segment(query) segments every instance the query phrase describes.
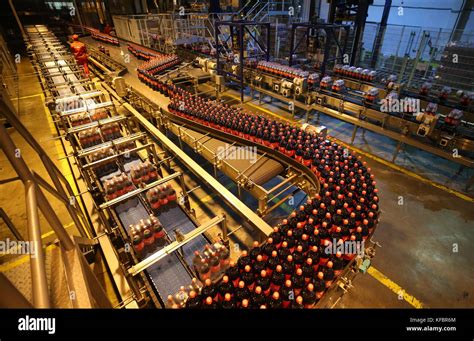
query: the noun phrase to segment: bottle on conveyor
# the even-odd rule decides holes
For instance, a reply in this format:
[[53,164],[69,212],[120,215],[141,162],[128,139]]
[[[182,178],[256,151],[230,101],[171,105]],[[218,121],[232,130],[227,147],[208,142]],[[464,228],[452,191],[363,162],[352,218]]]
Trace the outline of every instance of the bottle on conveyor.
[[316,294],[314,291],[314,284],[310,283],[302,290],[301,295],[303,299],[303,303],[305,308],[313,308],[316,302]]
[[329,288],[332,284],[335,277],[335,274],[333,268],[333,263],[332,261],[328,261],[326,265],[320,268],[320,271],[323,273],[325,282],[326,284],[326,288]]
[[218,298],[218,291],[216,286],[212,283],[211,278],[210,280],[209,278],[204,281],[204,285],[201,290],[201,294],[204,298],[209,297],[211,297],[215,302]]
[[255,283],[255,276],[251,266],[250,265],[246,265],[244,269],[244,271],[241,275],[241,280],[244,281],[245,284],[250,291],[252,291],[254,287]]
[[251,293],[250,297],[251,307],[254,308],[259,308],[261,305],[266,304],[267,300],[267,298],[264,293],[261,287],[260,286],[256,286],[254,292]]
[[218,251],[218,254],[220,262],[220,266],[221,270],[225,271],[229,266],[230,262],[230,252],[228,248],[224,246],[221,246]]
[[268,296],[270,292],[271,280],[266,270],[261,270],[259,274],[256,276],[255,285],[255,286],[259,286],[262,290],[264,294],[264,295]]
[[267,272],[268,276],[272,277],[273,272],[280,263],[280,260],[278,254],[276,250],[273,250],[270,258],[268,258],[267,263]]
[[151,208],[156,211],[157,210],[160,208],[161,204],[160,200],[158,196],[158,188],[156,187],[153,188],[147,191],[146,196],[147,199],[150,204]]
[[258,255],[260,255],[262,251],[260,245],[258,241],[254,241],[253,244],[253,246],[249,253],[249,255],[252,261],[255,261]]
[[197,273],[200,280],[203,281],[210,280],[211,273],[210,266],[206,259],[202,258],[201,257],[200,263],[197,268]]
[[298,295],[294,301],[292,301],[291,306],[292,309],[303,309],[305,308],[304,305],[303,297]]
[[170,309],[179,309],[180,307],[178,303],[177,303],[172,295],[169,295],[167,299],[166,307]]
[[314,287],[314,292],[315,290],[317,300],[321,299],[326,289],[326,283],[324,280],[324,276],[323,272],[318,272],[317,275],[317,277],[315,278],[313,283]]
[[219,295],[219,299],[222,300],[225,294],[228,293],[233,294],[234,290],[234,287],[229,278],[227,275],[224,275],[221,282],[218,285],[218,290],[217,288]]
[[206,297],[203,303],[202,307],[206,309],[216,309],[218,308],[217,303],[212,299],[213,298],[209,296],[207,297]]
[[189,287],[189,290],[193,290],[197,292],[197,293],[201,293],[200,292],[203,286],[202,282],[198,279],[199,278],[193,277],[191,283]]
[[242,281],[239,281],[238,285],[235,289],[234,293],[235,297],[238,301],[241,301],[245,299],[250,299],[250,291],[245,284],[245,282],[241,280]]
[[278,250],[278,255],[280,258],[281,259],[286,259],[291,253],[290,248],[289,250],[287,241],[283,241],[281,244],[281,246]]
[[283,286],[281,287],[280,292],[280,296],[282,300],[282,308],[288,308],[291,304],[295,297],[295,293],[293,289],[291,280],[286,280]]
[[142,256],[145,246],[143,239],[140,232],[134,225],[130,225],[130,231],[132,238],[133,247],[139,256]]
[[167,195],[167,199],[169,203],[175,203],[177,199],[177,195],[175,190],[174,189],[171,185],[172,184],[168,184],[166,185],[165,186],[165,191]]
[[151,224],[152,226],[151,220],[147,219],[146,221],[142,220],[140,222],[140,226],[142,231],[144,243],[145,243],[145,249],[146,253],[149,253],[154,251],[155,247],[154,242],[155,242],[154,235]]
[[216,280],[219,276],[220,272],[220,260],[217,253],[213,251],[209,258],[209,262],[211,273],[211,279],[212,281]]
[[163,211],[164,208],[165,210],[168,208],[167,206],[169,202],[167,193],[164,186],[161,186],[157,188],[158,190],[158,195],[160,202],[160,207]]
[[245,267],[245,266],[250,265],[252,264],[252,260],[248,254],[249,253],[245,250],[243,251],[242,251],[241,255],[238,260],[237,263],[240,270],[243,271]]
[[276,251],[276,248],[274,244],[273,243],[273,238],[269,237],[271,238],[268,238],[265,244],[262,248],[262,253],[264,261],[268,261],[269,257],[271,257],[272,254],[275,249]]
[[271,279],[271,290],[274,291],[278,291],[283,284],[284,284],[285,278],[285,274],[283,273],[283,269],[281,265],[280,264],[276,266],[275,271],[274,270]]
[[232,259],[229,263],[229,267],[226,272],[226,274],[229,278],[229,279],[232,283],[234,287],[237,287],[240,280],[240,272],[239,268]]
[[152,223],[154,235],[155,242],[157,246],[163,246],[166,241],[165,240],[165,231],[159,220],[154,215],[150,215],[150,219]]
[[278,291],[275,291],[269,299],[267,304],[268,308],[275,309],[281,308],[283,307],[282,300]]
[[238,306],[241,309],[246,309],[250,308],[249,300],[247,299],[243,299]]
[[263,256],[260,254],[259,254],[253,263],[253,270],[256,275],[260,274],[260,273],[262,270],[266,269],[266,263],[264,260]]
[[189,293],[188,298],[186,302],[186,308],[193,309],[197,309],[202,307],[202,300],[195,290],[191,290]]
[[221,304],[221,307],[224,309],[234,309],[238,306],[237,305],[232,296],[230,293],[226,293],[224,296],[224,298]]
[[336,252],[335,256],[331,258],[331,261],[333,265],[332,269],[334,270],[334,276],[336,277],[340,275],[341,274],[344,267],[344,261],[342,257],[342,253],[340,252]]
[[296,271],[293,275],[290,280],[291,280],[294,292],[295,292],[295,296],[299,295],[301,291],[304,287],[306,284],[305,276],[303,274],[303,270],[300,268],[296,270]]

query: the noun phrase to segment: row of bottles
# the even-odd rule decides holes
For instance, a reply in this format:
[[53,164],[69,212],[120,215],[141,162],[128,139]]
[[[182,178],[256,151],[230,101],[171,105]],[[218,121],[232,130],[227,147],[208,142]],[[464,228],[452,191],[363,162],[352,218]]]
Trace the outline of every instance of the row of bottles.
[[176,294],[168,296],[166,304],[166,308],[175,309],[181,308],[185,308],[187,304],[194,305],[197,298],[198,298],[204,284],[196,278],[193,278],[190,285],[186,286],[181,286],[179,290]]
[[377,75],[376,71],[348,65],[336,64],[333,69],[334,74],[339,75],[341,75],[358,79],[371,82],[375,79]]
[[302,69],[295,68],[277,63],[276,62],[260,61],[257,66],[257,69],[263,70],[263,71],[278,75],[279,76],[290,78],[306,78],[309,76],[309,72],[301,70]]
[[[91,162],[95,162],[109,157],[114,155],[114,151],[112,147],[108,147],[106,148],[102,148],[98,150],[91,153],[89,157],[90,161]],[[113,159],[106,161],[102,162],[99,166],[95,167],[96,172],[98,173],[100,178],[102,173],[103,174],[108,174],[113,172],[117,170],[117,165],[114,159]]]
[[177,198],[176,192],[170,183],[162,186],[157,186],[147,191],[146,196],[148,202],[153,210],[165,209],[176,202]]
[[132,166],[130,170],[130,175],[134,184],[138,187],[141,183],[146,184],[151,183],[158,180],[158,175],[156,167],[148,161],[138,163]]
[[112,36],[108,34],[103,33],[98,30],[89,28],[90,29],[88,29],[91,34],[91,36],[93,39],[101,41],[110,44],[119,46],[119,41],[117,37]]
[[88,148],[103,142],[103,140],[108,141],[116,139],[122,137],[120,126],[118,123],[110,123],[105,125],[100,128],[94,127],[88,129],[82,130],[78,133],[79,142],[83,148]]
[[177,56],[175,55],[164,55],[160,56],[154,57],[140,65],[140,69],[143,70],[147,70],[149,73],[154,74],[159,73],[179,63],[180,62]]
[[79,143],[81,144],[82,148],[88,148],[98,144],[102,143],[102,138],[99,130],[96,126],[92,128],[83,130],[78,133]]
[[116,122],[112,122],[114,123],[109,123],[102,126],[101,129],[102,134],[105,140],[108,141],[116,139],[122,137],[120,124]]
[[70,116],[70,120],[71,124],[73,127],[82,125],[90,123],[94,121],[95,121],[107,118],[109,116],[109,112],[106,110],[98,110],[92,113],[83,113],[72,115]]
[[195,255],[193,259],[193,267],[198,277],[201,281],[209,280],[214,281],[220,278],[224,271],[226,271],[229,266],[230,262],[230,253],[229,249],[220,243],[217,242],[212,245],[206,245],[204,252],[195,251]]
[[143,256],[150,252],[155,251],[157,247],[163,246],[166,242],[166,235],[162,225],[157,217],[151,215],[146,219],[141,219],[138,223],[134,225],[130,225],[128,231],[132,240],[133,247],[139,256]]
[[161,56],[162,54],[156,51],[151,50],[144,47],[133,44],[128,44],[127,47],[128,51],[132,53],[136,58],[143,60],[147,60]]
[[136,189],[132,182],[129,178],[126,173],[121,173],[120,175],[116,175],[111,178],[103,182],[106,198],[109,201],[121,196]]

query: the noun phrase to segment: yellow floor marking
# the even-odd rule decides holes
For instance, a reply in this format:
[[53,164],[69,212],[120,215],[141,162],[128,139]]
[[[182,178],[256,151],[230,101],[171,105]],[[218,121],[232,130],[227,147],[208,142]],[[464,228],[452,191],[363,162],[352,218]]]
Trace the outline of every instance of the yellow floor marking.
[[11,98],[11,100],[21,100],[31,98],[37,97],[41,97],[44,95],[40,94],[35,94],[26,96],[18,97]]
[[337,141],[337,143],[362,155],[368,158],[372,159],[389,167],[403,173],[432,186],[447,192],[456,196],[466,201],[474,202],[474,198],[443,185],[426,178],[414,172],[402,167],[392,163],[392,162],[385,160],[351,145],[345,143],[331,136],[331,138]]
[[[14,268],[23,264],[29,261],[30,257],[30,255],[25,255],[13,261],[3,265],[0,265],[0,272],[5,272],[14,269]],[[45,248],[45,252],[47,252],[58,246],[55,244],[51,244]]]
[[[410,176],[425,183],[449,193],[454,195],[466,201],[474,202],[474,198],[467,195],[463,193],[450,188],[446,186],[433,181],[418,174],[403,167],[397,165],[391,162],[376,156],[344,142],[332,136],[329,138],[335,140],[339,144],[364,156],[370,159],[374,160],[400,172]],[[256,108],[282,120],[287,122],[294,123],[298,121],[294,120],[288,119],[251,103],[245,102],[243,103]],[[237,96],[227,94],[225,95],[235,99],[240,100]]]
[[368,268],[368,273],[382,284],[388,288],[397,295],[403,295],[403,299],[412,306],[416,308],[416,309],[420,309],[425,307],[422,302],[417,299],[413,296],[409,294],[401,287],[372,266]]
[[[51,235],[55,234],[55,232],[56,231],[52,230],[48,232],[47,232],[43,234],[42,234],[41,238],[43,239],[49,237]],[[65,225],[62,226],[66,229],[72,226],[74,226],[74,224],[75,223],[71,222]]]

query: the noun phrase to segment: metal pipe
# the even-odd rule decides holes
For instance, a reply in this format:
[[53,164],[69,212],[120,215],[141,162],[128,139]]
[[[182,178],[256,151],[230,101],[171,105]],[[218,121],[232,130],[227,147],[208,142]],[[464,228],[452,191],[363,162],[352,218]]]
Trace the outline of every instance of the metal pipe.
[[405,24],[403,27],[402,25],[402,30],[400,35],[400,39],[397,45],[396,53],[395,53],[393,61],[391,68],[391,72],[393,72],[395,66],[396,60],[397,60],[400,47],[403,37],[405,29]]
[[4,210],[0,206],[0,216],[8,227],[12,233],[18,241],[23,241],[24,239],[20,233],[17,229]]
[[25,308],[30,309],[34,307],[31,304],[23,295],[9,280],[1,271],[0,273],[0,292],[2,293],[0,296],[0,308]]
[[25,182],[26,202],[27,219],[28,227],[28,235],[30,246],[34,244],[34,249],[30,251],[30,262],[32,283],[33,299],[33,303],[36,308],[49,308],[50,306],[48,284],[46,274],[45,261],[45,257],[42,242],[41,232],[38,211],[37,197],[36,193],[37,189],[36,185],[33,181],[29,180]]
[[12,0],[8,0],[12,11],[15,18],[19,27],[23,37],[26,37],[26,33],[22,24],[19,18],[15,7]]
[[77,5],[77,1],[75,0],[73,0],[75,9],[76,9],[78,16],[78,18],[80,25],[82,33],[83,34],[85,34],[85,32],[82,20],[80,13],[79,7]]
[[392,2],[392,0],[386,0],[385,3],[383,12],[379,28],[377,33],[372,56],[371,65],[372,68],[375,68],[380,51],[382,46],[383,36],[384,36],[387,24],[391,6]]
[[[28,181],[34,182],[34,178],[22,157],[16,157],[16,148],[5,128],[4,125],[0,125],[0,145],[4,151],[5,154],[24,184]],[[62,225],[55,212],[52,208],[40,188],[37,190],[37,197],[38,205],[51,226],[67,251],[73,249],[74,245],[67,232]]]
[[413,78],[415,71],[423,52],[426,46],[427,40],[429,39],[430,35],[425,31],[423,31],[423,33],[417,53],[412,69],[409,76],[406,86],[409,87]]

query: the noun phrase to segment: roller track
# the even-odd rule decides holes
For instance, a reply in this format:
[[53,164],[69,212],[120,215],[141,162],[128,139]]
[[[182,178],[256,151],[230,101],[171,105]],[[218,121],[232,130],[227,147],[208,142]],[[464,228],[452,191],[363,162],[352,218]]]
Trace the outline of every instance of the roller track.
[[[86,93],[93,93],[91,89],[80,84],[91,84],[89,80],[81,79],[79,70],[67,51],[45,27],[41,26],[27,27],[28,35],[28,43],[32,45],[33,58],[43,80],[42,84],[52,100],[73,98],[75,94],[87,98],[84,102],[84,107],[61,113],[64,125],[60,127],[66,130],[73,148],[76,153],[78,166],[84,164],[87,157],[92,151],[118,145],[119,141],[128,140],[126,136],[88,148],[81,148],[77,134],[85,129],[93,127],[99,127],[111,122],[119,122],[121,126],[121,134],[129,134],[128,129],[121,117],[112,108],[108,118],[76,126],[72,126],[69,117],[80,112],[88,112],[88,108],[109,108],[114,106],[110,103],[96,102],[92,97],[88,99]],[[174,253],[160,262],[154,264],[145,270],[145,274],[150,280],[158,296],[164,298],[177,292],[180,286],[189,283],[193,275],[186,263],[191,265],[194,251],[203,249],[208,242],[203,236],[200,235],[183,246],[183,258]],[[137,223],[142,219],[147,219],[152,211],[148,206],[145,198],[141,194],[129,200],[114,206],[112,216],[118,217],[118,222],[125,240],[129,240],[129,226]],[[158,211],[158,218],[162,224],[167,234],[168,244],[175,240],[174,230],[179,229],[181,233],[185,234],[196,228],[196,224],[191,220],[180,205],[175,205],[163,211]],[[80,170],[90,185],[101,188],[104,181],[122,170],[128,173],[132,164],[136,163],[140,159],[132,157],[127,160],[126,158],[117,159],[115,163],[116,170],[98,175],[94,171],[88,172],[93,166]],[[47,53],[37,53],[37,51],[47,51]],[[56,86],[64,82],[65,86]],[[164,246],[157,247],[156,251]],[[67,58],[67,62],[63,58]]]

